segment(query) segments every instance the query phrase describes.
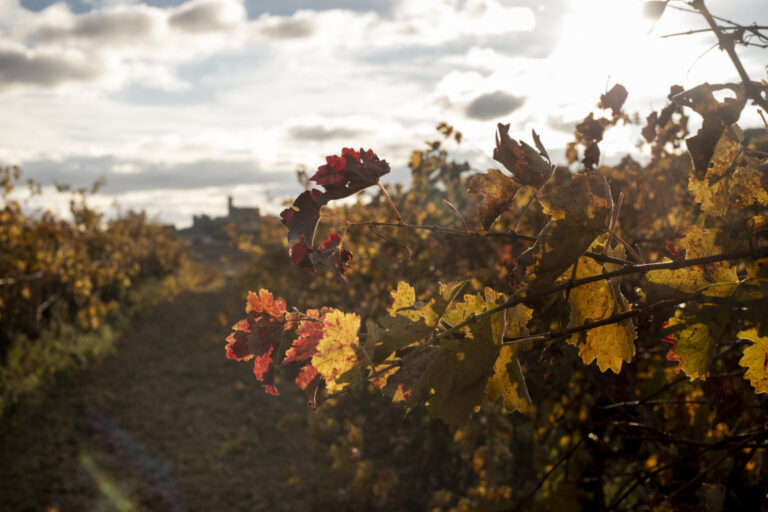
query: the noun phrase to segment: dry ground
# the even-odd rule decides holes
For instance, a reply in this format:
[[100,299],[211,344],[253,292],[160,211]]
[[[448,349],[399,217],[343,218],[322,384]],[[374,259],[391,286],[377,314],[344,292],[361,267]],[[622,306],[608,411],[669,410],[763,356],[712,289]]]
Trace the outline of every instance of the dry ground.
[[[227,303],[232,300],[232,286],[183,295],[139,316],[117,344],[115,353],[92,369],[67,376],[61,384],[19,407],[0,428],[0,511],[99,511],[103,510],[222,511],[296,510],[299,502],[310,503],[311,460],[307,465],[306,407],[302,398],[285,385],[282,398],[268,397],[256,383],[249,365],[226,359],[223,340],[229,329],[218,320]],[[216,249],[196,257],[220,270]]]

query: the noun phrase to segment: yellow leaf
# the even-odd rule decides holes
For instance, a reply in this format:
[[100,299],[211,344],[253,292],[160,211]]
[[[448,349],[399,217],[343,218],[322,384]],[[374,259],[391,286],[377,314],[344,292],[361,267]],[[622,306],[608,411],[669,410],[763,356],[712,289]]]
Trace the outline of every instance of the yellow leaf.
[[[645,275],[649,281],[666,286],[674,290],[685,293],[693,293],[702,292],[706,295],[716,297],[726,297],[732,295],[739,285],[739,281],[735,267],[726,261],[704,265],[671,270],[658,270],[649,272]],[[677,238],[670,242],[673,250],[685,255],[686,259],[704,257],[724,252],[732,247],[724,248],[720,241],[727,238],[720,230],[714,229],[705,230],[693,225],[682,230]]]
[[[388,309],[389,314],[394,317],[401,309],[413,307],[415,300],[415,290],[411,285],[404,281],[400,281],[396,290],[391,291],[391,295],[394,302]],[[403,311],[401,314],[408,316],[408,312]]]
[[730,318],[729,309],[721,307],[716,309],[707,306],[700,311],[692,314],[679,312],[675,317],[670,318],[662,332],[669,335],[663,339],[673,344],[667,356],[667,360],[680,362],[677,371],[682,370],[692,380],[708,377],[709,368],[715,353],[718,341]]
[[[596,360],[600,370],[604,372],[609,369],[616,373],[620,373],[623,362],[630,362],[635,353],[634,340],[636,336],[634,324],[630,318],[620,322],[598,327],[572,335],[567,339],[567,343],[578,348],[580,356],[586,365]],[[612,292],[610,283],[606,281],[598,281],[572,289],[569,296],[571,310],[570,327],[598,321],[628,310],[627,302],[616,286]],[[578,260],[575,279],[602,274],[603,268],[601,264],[590,258],[583,257]]]
[[768,393],[768,337],[763,337],[759,336],[757,328],[753,328],[738,333],[738,337],[752,341],[754,344],[744,349],[742,360],[738,363],[743,367],[748,368],[744,376],[751,384],[757,394],[764,393]]
[[[513,345],[506,345],[501,347],[500,353],[494,365],[494,373],[489,379],[485,392],[486,400],[493,402],[501,396],[504,408],[509,412],[518,411],[522,413],[527,412],[531,402],[520,365],[516,354],[520,347]],[[515,337],[522,335],[526,325],[532,316],[534,310],[520,304],[507,310],[506,318],[506,331],[508,336]]]
[[324,379],[326,383],[326,389],[328,394],[336,393],[345,387],[346,383],[336,382],[337,378],[355,366],[357,362],[356,348],[358,344],[358,331],[361,324],[360,317],[355,314],[334,310],[326,314],[323,321],[323,336],[318,343],[317,352],[312,358],[312,364]]

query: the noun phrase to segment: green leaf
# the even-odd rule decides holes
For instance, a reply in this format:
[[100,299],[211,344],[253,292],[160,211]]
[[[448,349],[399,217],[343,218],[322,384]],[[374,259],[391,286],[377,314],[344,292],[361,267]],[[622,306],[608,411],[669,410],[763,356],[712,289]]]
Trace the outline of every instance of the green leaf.
[[664,340],[673,344],[667,355],[667,360],[680,362],[676,372],[682,371],[692,380],[706,378],[720,338],[730,319],[730,310],[726,307],[721,307],[705,304],[700,310],[694,313],[689,313],[680,311],[666,323],[662,333],[666,335]]

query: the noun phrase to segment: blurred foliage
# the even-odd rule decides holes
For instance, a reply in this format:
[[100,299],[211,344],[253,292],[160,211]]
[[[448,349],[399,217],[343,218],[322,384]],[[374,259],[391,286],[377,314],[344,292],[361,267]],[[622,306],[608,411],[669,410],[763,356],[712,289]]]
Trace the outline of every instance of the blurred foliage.
[[[603,510],[608,509],[683,510],[765,509],[764,484],[768,482],[767,405],[743,378],[739,362],[745,343],[738,330],[765,319],[765,311],[751,303],[730,303],[733,311],[721,329],[705,379],[691,380],[666,358],[671,344],[678,341],[664,320],[724,302],[717,298],[691,297],[668,280],[656,285],[639,273],[622,277],[619,286],[629,305],[656,304],[653,314],[637,317],[636,356],[616,374],[600,372],[594,363],[585,367],[576,349],[561,342],[565,336],[519,344],[518,354],[533,403],[527,415],[509,414],[499,402],[481,404],[466,425],[453,431],[418,406],[406,412],[368,384],[329,397],[309,418],[314,449],[312,455],[329,476],[321,481],[295,483],[295,489],[312,489],[304,506],[348,510]],[[483,195],[466,193],[475,172],[465,163],[452,161],[439,139],[411,153],[411,185],[386,187],[405,224],[423,228],[393,227],[393,212],[381,191],[359,195],[354,204],[324,206],[316,238],[323,241],[330,232],[342,232],[345,246],[354,253],[345,288],[338,285],[329,271],[310,276],[289,261],[285,228],[276,217],[263,217],[261,233],[238,241],[253,256],[249,272],[242,280],[251,289],[264,288],[279,293],[289,306],[301,310],[326,306],[377,315],[391,305],[390,292],[406,280],[425,304],[439,293],[438,282],[468,280],[467,293],[479,292],[486,286],[499,290],[514,289],[519,255],[531,246],[530,240],[481,235],[486,227],[489,235],[511,231],[535,236],[547,222],[547,213],[532,186],[517,186],[493,223],[486,220],[491,207],[482,208]],[[654,262],[681,248],[680,233],[694,224],[710,233],[729,233],[729,244],[710,247],[709,254],[742,248],[745,242],[762,244],[760,216],[766,214],[766,204],[755,201],[717,216],[707,215],[690,189],[691,159],[684,151],[688,117],[683,106],[673,101],[643,129],[651,158],[643,165],[628,155],[614,165],[599,165],[597,171],[609,181],[613,203],[622,205],[614,233],[636,254],[620,256]],[[611,117],[586,116],[569,148],[568,160],[574,162],[612,126],[639,120],[609,105]],[[562,329],[568,325],[569,293],[563,292],[538,307],[527,327],[533,333]],[[768,140],[765,130],[752,131],[744,146],[760,152]],[[759,274],[764,259],[733,266],[740,277]],[[437,129],[448,138],[454,130],[443,122]],[[275,380],[278,385],[296,376],[290,370]],[[672,88],[670,100],[682,89]]]
[[[49,210],[25,214],[17,187],[21,172],[17,167],[0,168],[0,340],[0,381],[3,391],[0,411],[43,382],[52,379],[56,372],[68,366],[83,366],[89,359],[110,349],[116,326],[125,325],[133,308],[154,304],[159,298],[174,295],[184,284],[171,275],[182,263],[181,246],[173,234],[173,228],[153,223],[143,213],[131,212],[108,220],[87,204],[87,196],[98,189],[99,184],[72,192],[70,204],[71,220],[59,219]],[[30,180],[30,195],[40,194],[40,186]],[[58,185],[59,193],[70,193],[68,186]]]

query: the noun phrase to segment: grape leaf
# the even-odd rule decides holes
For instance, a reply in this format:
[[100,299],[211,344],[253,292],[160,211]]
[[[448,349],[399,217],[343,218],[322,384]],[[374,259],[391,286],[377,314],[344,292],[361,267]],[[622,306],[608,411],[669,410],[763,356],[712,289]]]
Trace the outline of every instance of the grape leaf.
[[322,377],[314,366],[308,364],[301,368],[301,369],[295,380],[295,382],[299,388],[306,392],[308,406],[312,409],[316,409],[316,394]]
[[607,93],[600,96],[600,101],[599,106],[603,109],[611,109],[613,116],[617,116],[621,114],[621,109],[628,96],[628,93],[625,87],[617,83]]
[[703,120],[701,129],[692,137],[685,140],[694,166],[694,178],[702,180],[706,174],[717,143],[726,127],[738,121],[740,114],[746,103],[746,96],[741,85],[731,88],[736,94],[736,98],[725,98],[723,102],[717,101],[712,93],[716,88],[707,83],[705,83],[686,91],[680,92],[671,98],[677,104],[691,108],[702,116]]
[[388,314],[378,319],[378,326],[374,329],[369,329],[370,344],[374,352],[374,361],[379,362],[389,357],[391,353],[428,337],[433,333],[438,322],[449,305],[463,286],[464,282],[445,284],[441,282],[438,294],[427,304],[417,305],[415,298],[415,291],[408,283],[400,281],[396,290],[392,291],[393,304],[388,310]]
[[329,394],[333,394],[344,388],[346,383],[339,382],[339,377],[354,367],[357,362],[358,331],[360,327],[360,317],[355,314],[332,310],[323,317],[323,336],[319,341],[316,348],[317,352],[312,358],[311,363],[326,382],[326,389]]
[[[581,358],[587,365],[596,360],[599,369],[604,372],[609,369],[618,374],[621,370],[623,362],[630,362],[635,353],[634,341],[636,336],[635,326],[630,318],[620,322],[601,326],[571,335],[566,341],[570,345],[577,347]],[[628,303],[617,286],[611,289],[611,282],[602,280],[574,288],[570,291],[568,300],[571,310],[569,327],[577,326],[601,320],[628,310]],[[575,279],[603,273],[603,265],[591,258],[580,257],[576,265]],[[593,244],[592,250],[597,251],[597,244]]]
[[[427,399],[427,408],[432,415],[441,419],[454,428],[466,423],[474,409],[482,400],[495,363],[499,355],[505,324],[505,316],[502,312],[473,323],[462,331],[463,336],[458,338],[459,342],[452,340],[447,340],[440,343],[440,349],[429,366],[422,382],[422,389]],[[450,324],[455,325],[472,315],[490,309],[504,300],[503,296],[486,288],[485,298],[479,295],[465,295],[463,302],[457,303],[445,313],[445,319]]]
[[511,178],[507,176],[497,169],[488,169],[487,173],[483,174],[478,173],[470,177],[467,182],[469,193],[481,194],[483,198],[478,208],[482,227],[487,231],[492,226],[495,221],[510,205],[514,203],[514,197],[521,185]]
[[599,147],[597,143],[593,142],[586,148],[584,153],[584,157],[582,161],[586,169],[591,170],[599,163],[600,155],[600,151]]
[[341,156],[326,156],[326,164],[319,167],[317,172],[310,179],[325,189],[323,196],[326,204],[329,200],[344,198],[356,193],[372,185],[376,185],[381,177],[389,172],[390,168],[387,162],[381,159],[371,150],[365,150],[361,148],[359,152],[349,148],[343,148]]
[[[728,262],[723,261],[704,265],[676,269],[654,270],[646,274],[646,279],[651,282],[665,286],[673,290],[687,294],[702,292],[706,295],[716,297],[726,297],[732,295],[739,285],[736,268]],[[681,231],[676,238],[668,241],[667,246],[672,254],[690,259],[724,252],[726,243],[729,249],[743,248],[734,240],[727,239],[727,235],[716,229],[704,230],[693,224]],[[664,261],[671,261],[667,257]]]
[[584,143],[596,143],[602,140],[605,128],[610,123],[606,118],[595,119],[593,113],[591,113],[580,122],[576,128],[577,135],[581,138]]
[[755,159],[742,156],[743,148],[741,144],[744,132],[734,123],[727,129],[723,131],[716,144],[705,174],[700,179],[695,172],[691,174],[688,187],[703,210],[710,215],[723,216],[730,208],[747,206],[756,202],[763,204],[768,202],[768,168]]
[[532,147],[522,141],[518,142],[509,137],[509,124],[499,123],[496,138],[496,146],[493,153],[493,158],[502,164],[507,170],[511,172],[515,180],[522,185],[528,185],[538,188],[547,181],[552,174],[553,166],[547,161]]
[[749,381],[757,394],[764,393],[768,393],[768,337],[758,335],[758,328],[752,328],[738,333],[738,337],[742,339],[747,339],[753,342],[753,344],[744,349],[743,356],[739,362],[740,366],[748,369],[744,376]]
[[330,267],[340,284],[346,284],[343,274],[352,256],[350,252],[340,248],[340,240],[338,235],[331,235],[318,250],[312,247],[314,235],[320,216],[320,209],[330,201],[347,197],[377,183],[379,179],[390,171],[388,163],[380,158],[371,150],[343,148],[341,156],[327,156],[325,165],[319,167],[317,172],[309,179],[324,188],[324,190],[313,189],[302,192],[294,201],[291,207],[285,209],[280,214],[282,221],[288,228],[289,254],[293,262],[310,274],[314,274],[316,264],[321,263]]
[[249,291],[246,304],[246,312],[249,316],[233,325],[233,331],[227,338],[227,357],[238,361],[254,359],[254,375],[262,383],[269,394],[278,395],[274,383],[276,359],[286,323],[285,319],[286,305],[282,299],[274,299],[273,295],[265,289],[261,289],[258,294]]
[[589,247],[596,238],[607,229],[613,206],[609,188],[606,179],[594,170],[573,174],[566,168],[557,168],[553,176],[539,192],[539,200],[542,205],[544,213],[550,216],[551,220],[540,232],[534,245],[518,257],[517,273],[528,276],[528,289],[533,290],[547,286],[572,265]]
[[648,144],[654,141],[656,137],[656,129],[658,121],[658,115],[656,111],[654,111],[646,117],[646,124],[640,132]]
[[321,246],[310,258],[313,265],[319,264],[323,264],[330,268],[334,276],[340,284],[346,285],[346,280],[343,275],[346,271],[352,258],[352,253],[348,250],[341,248],[341,237],[335,233],[331,233],[326,241],[324,241]]
[[308,359],[317,353],[317,345],[323,335],[323,318],[332,309],[323,307],[320,311],[312,309],[306,310],[306,318],[299,321],[297,329],[297,337],[293,342],[291,347],[287,350],[284,358],[282,364],[301,361]]
[[[418,344],[410,335],[402,344],[404,348],[390,353],[386,360],[377,365],[377,374],[370,379],[386,395],[410,408],[425,400],[430,413],[454,427],[464,424],[486,394],[488,383],[499,354],[506,321],[504,311],[475,322],[446,338],[442,338],[435,344]],[[483,296],[467,294],[460,303],[453,300],[463,284],[444,285],[438,297],[419,309],[410,309],[414,295],[411,287],[401,283],[397,293],[392,293],[399,308],[391,307],[388,318],[405,318],[401,313],[418,314],[420,322],[436,324],[442,320],[448,325],[455,325],[475,314],[485,311],[503,302],[506,297],[487,288]],[[525,400],[515,393],[525,394],[524,390],[511,384],[505,387],[501,378],[520,379],[513,369],[508,375],[499,375],[499,381],[491,386],[489,393],[496,399],[503,394],[512,408],[523,409],[522,403],[510,400]],[[506,353],[506,358],[498,367],[515,361]],[[425,310],[431,311],[434,316],[427,315]]]
[[302,192],[294,201],[292,206],[282,211],[280,215],[283,223],[289,228],[288,237],[289,244],[292,246],[299,241],[303,240],[308,247],[312,240],[320,215],[320,209],[326,202],[321,191],[313,189]]
[[[501,347],[499,355],[494,364],[493,373],[490,377],[485,392],[485,400],[492,402],[501,397],[504,408],[508,412],[518,411],[525,414],[531,404],[531,400],[517,355],[520,345],[505,345]],[[506,323],[506,334],[511,337],[516,337],[525,334],[525,326],[533,315],[533,311],[522,304],[518,304],[506,311],[505,319]]]
[[690,380],[706,378],[720,338],[730,319],[730,310],[726,307],[718,307],[706,304],[699,311],[692,313],[678,311],[676,315],[668,320],[662,330],[663,340],[672,343],[673,347],[668,352],[667,359],[671,361],[677,361],[679,365],[676,372],[683,370]]

